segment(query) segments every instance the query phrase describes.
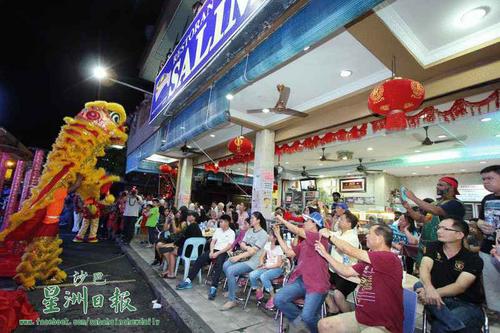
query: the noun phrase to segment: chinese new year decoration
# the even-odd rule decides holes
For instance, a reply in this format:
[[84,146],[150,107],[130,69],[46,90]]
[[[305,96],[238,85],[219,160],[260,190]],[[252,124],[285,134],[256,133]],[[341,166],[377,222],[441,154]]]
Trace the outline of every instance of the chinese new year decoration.
[[238,156],[250,154],[253,150],[253,143],[247,138],[242,135],[240,135],[233,139],[228,143],[228,150],[233,153],[233,154]]
[[[421,127],[421,125],[432,124],[438,121],[450,122],[471,116],[480,115],[492,112],[496,112],[500,107],[500,94],[499,90],[495,90],[483,100],[472,102],[462,99],[455,100],[450,109],[441,111],[434,106],[429,106],[420,111],[404,117],[405,126],[412,128]],[[275,155],[290,154],[301,152],[305,150],[312,150],[330,143],[358,140],[366,136],[370,131],[373,134],[386,129],[386,119],[380,119],[351,127],[340,129],[334,132],[327,132],[320,135],[316,135],[299,140],[275,146]],[[254,160],[254,153],[246,155],[235,155],[218,161],[218,167],[224,168],[235,164],[246,163],[250,162]],[[215,163],[207,163],[204,170],[210,169],[215,167]]]
[[425,91],[423,85],[416,81],[409,79],[396,77],[387,80],[372,90],[368,100],[368,106],[371,111],[378,114],[386,116],[385,121],[385,128],[389,131],[395,131],[407,128],[407,121],[405,113],[416,110],[420,105],[424,99]]

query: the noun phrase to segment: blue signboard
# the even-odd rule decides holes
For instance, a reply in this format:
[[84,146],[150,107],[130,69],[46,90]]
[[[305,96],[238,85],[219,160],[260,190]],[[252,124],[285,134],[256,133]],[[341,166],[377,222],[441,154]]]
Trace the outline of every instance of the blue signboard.
[[190,25],[183,37],[162,69],[156,79],[149,121],[150,123],[164,110],[168,107],[193,78],[197,76],[201,71],[224,47],[249,21],[269,0],[207,0],[198,14]]

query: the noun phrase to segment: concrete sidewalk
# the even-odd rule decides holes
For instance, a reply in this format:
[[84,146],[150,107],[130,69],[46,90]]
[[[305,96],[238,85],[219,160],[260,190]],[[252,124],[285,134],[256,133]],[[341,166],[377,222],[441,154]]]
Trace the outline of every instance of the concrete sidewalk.
[[[181,321],[193,332],[246,332],[251,333],[277,332],[278,322],[274,320],[274,315],[263,309],[257,308],[254,294],[250,299],[247,308],[243,311],[243,305],[228,311],[219,311],[227,299],[223,296],[222,283],[219,287],[217,298],[213,301],[209,301],[207,297],[209,286],[198,283],[198,277],[193,283],[193,288],[181,291],[175,290],[175,286],[182,279],[183,267],[179,267],[178,279],[164,279],[160,277],[160,267],[149,265],[154,259],[153,248],[146,248],[137,241],[132,241],[130,246],[122,246],[123,250],[142,272],[155,291],[164,308],[168,311],[169,315]],[[421,332],[422,322],[422,304],[417,304],[416,332]],[[500,333],[500,323],[490,321],[490,333]],[[201,275],[204,282],[206,274],[206,268]],[[237,293],[237,297],[243,298],[245,296]]]
[[[132,241],[130,246],[122,246],[122,249],[143,273],[146,278],[155,291],[161,301],[163,307],[169,311],[171,316],[177,316],[192,332],[243,332],[254,333],[277,332],[277,321],[274,321],[274,317],[257,308],[254,296],[250,298],[247,309],[243,310],[243,305],[224,312],[219,310],[226,300],[223,296],[222,285],[219,286],[217,298],[213,301],[207,299],[209,285],[199,285],[197,277],[193,283],[193,289],[179,291],[175,290],[175,286],[182,279],[183,267],[179,267],[178,280],[160,278],[160,267],[149,265],[154,259],[153,249],[144,247],[136,241]],[[206,275],[205,269],[202,274],[203,280]]]

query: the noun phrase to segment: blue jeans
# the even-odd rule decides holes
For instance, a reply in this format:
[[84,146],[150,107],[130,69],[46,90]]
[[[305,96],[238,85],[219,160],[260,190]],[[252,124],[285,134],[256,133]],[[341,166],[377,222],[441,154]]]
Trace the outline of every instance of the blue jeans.
[[[464,301],[456,297],[443,297],[442,299],[445,304],[439,308],[435,305],[426,305],[425,308],[430,313],[431,317],[429,321],[431,325],[431,332],[434,333],[457,332],[480,332],[482,326],[484,321],[484,315],[480,305]],[[421,282],[417,282],[414,286],[414,290],[424,287]]]
[[273,268],[271,269],[258,269],[254,270],[249,274],[250,286],[254,289],[258,287],[258,279],[260,279],[264,288],[268,292],[272,290],[272,280],[273,280],[281,276],[283,272],[282,268]]
[[[312,333],[317,333],[318,329],[317,325],[319,320],[321,307],[326,297],[327,293],[306,293],[305,286],[301,277],[298,277],[294,282],[286,285],[276,293],[274,302],[275,306],[291,321],[295,320],[300,315]],[[301,298],[305,298],[302,311],[292,302],[296,300]]]
[[252,268],[247,264],[243,262],[232,263],[229,259],[224,263],[223,268],[224,272],[227,279],[228,291],[228,299],[235,302],[236,298],[235,292],[236,294],[237,279],[239,275],[252,271]]

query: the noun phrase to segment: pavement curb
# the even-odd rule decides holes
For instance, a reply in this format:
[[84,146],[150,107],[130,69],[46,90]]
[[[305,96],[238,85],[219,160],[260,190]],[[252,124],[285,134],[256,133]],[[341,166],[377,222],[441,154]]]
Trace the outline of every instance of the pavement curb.
[[215,333],[202,319],[182,298],[175,290],[171,287],[153,270],[149,264],[145,262],[131,246],[120,245],[121,249],[139,270],[153,290],[154,294],[156,295],[162,306],[162,310],[167,311],[177,324],[181,330],[189,331],[195,333]]

